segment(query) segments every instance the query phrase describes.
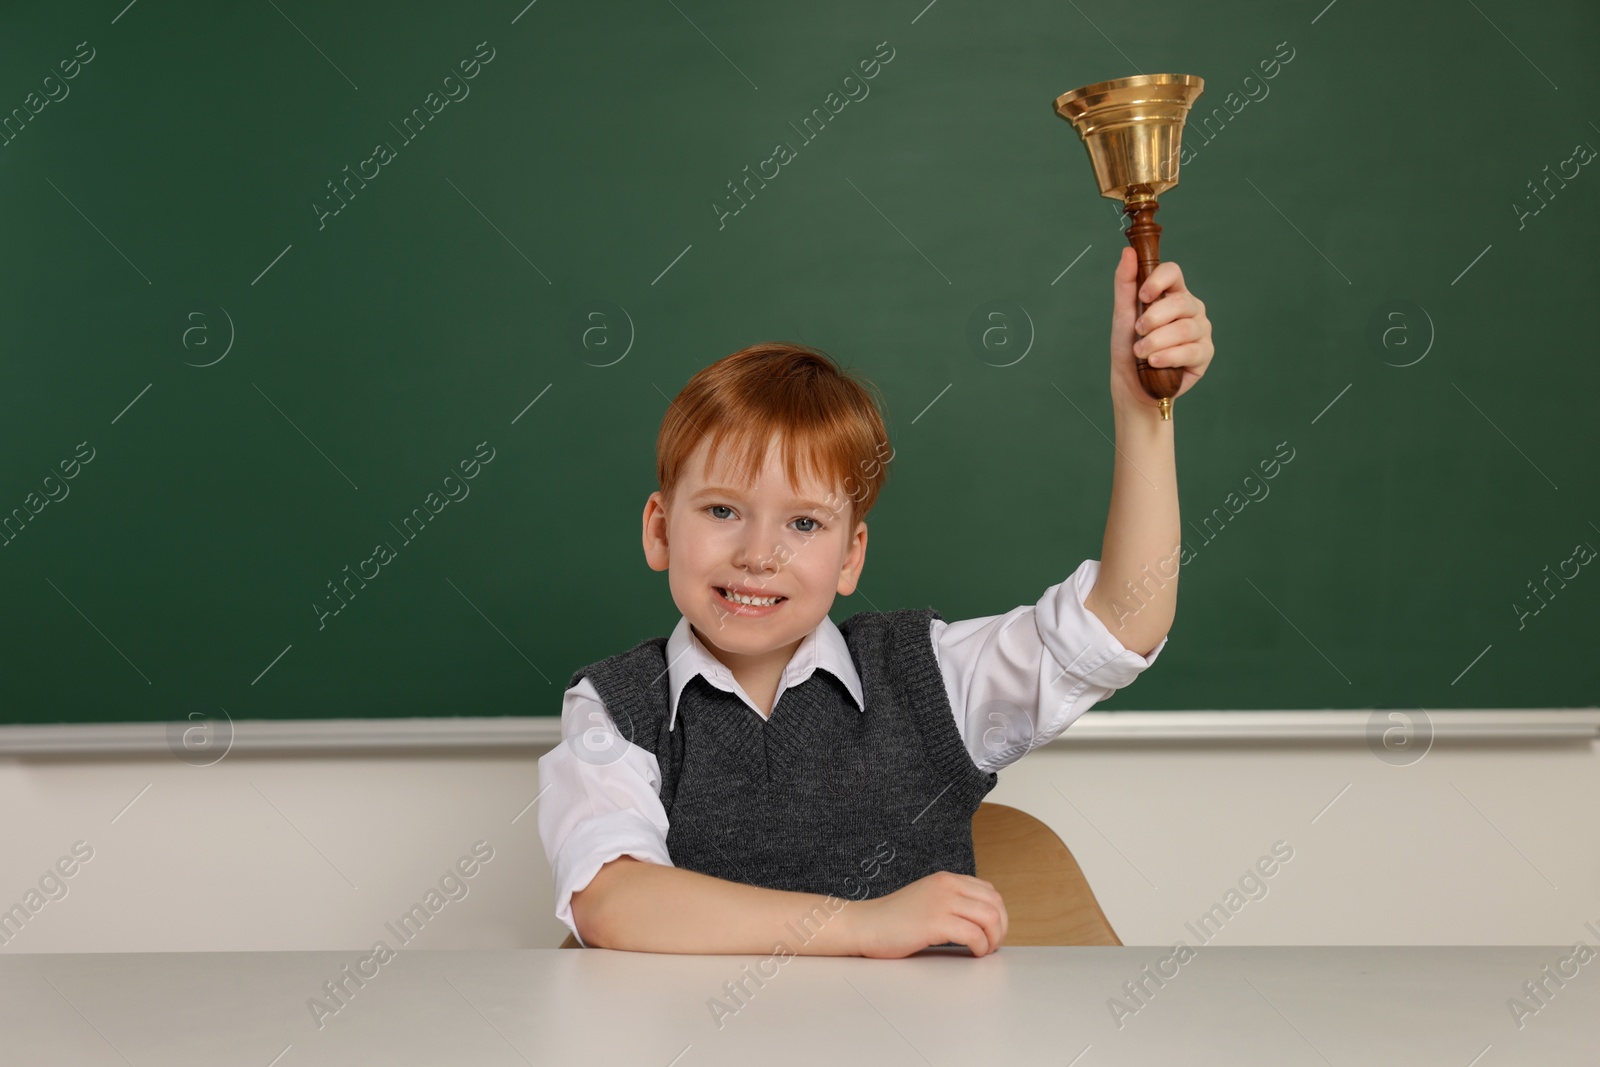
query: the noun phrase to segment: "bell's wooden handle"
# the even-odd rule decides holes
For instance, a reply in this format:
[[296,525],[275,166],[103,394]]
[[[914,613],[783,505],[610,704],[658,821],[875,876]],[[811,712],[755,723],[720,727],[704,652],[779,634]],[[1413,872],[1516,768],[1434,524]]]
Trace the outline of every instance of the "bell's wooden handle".
[[[1135,251],[1138,263],[1136,286],[1141,288],[1159,263],[1159,241],[1162,227],[1152,220],[1159,204],[1153,196],[1138,194],[1149,187],[1136,187],[1123,209],[1133,222],[1126,231],[1128,241]],[[1164,420],[1171,420],[1171,400],[1181,388],[1183,373],[1180,367],[1154,367],[1136,355],[1137,374],[1147,394],[1159,401],[1160,417]],[[1136,316],[1144,313],[1146,305],[1138,299],[1136,288]]]

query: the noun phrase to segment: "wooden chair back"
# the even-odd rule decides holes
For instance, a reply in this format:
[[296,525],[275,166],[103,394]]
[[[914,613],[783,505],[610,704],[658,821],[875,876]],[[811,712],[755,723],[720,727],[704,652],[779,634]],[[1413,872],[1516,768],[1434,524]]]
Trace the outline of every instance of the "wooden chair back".
[[995,885],[1005,903],[1010,928],[1002,945],[1031,946],[1122,945],[1070,850],[1047,824],[1018,808],[984,801],[972,819],[977,876]]

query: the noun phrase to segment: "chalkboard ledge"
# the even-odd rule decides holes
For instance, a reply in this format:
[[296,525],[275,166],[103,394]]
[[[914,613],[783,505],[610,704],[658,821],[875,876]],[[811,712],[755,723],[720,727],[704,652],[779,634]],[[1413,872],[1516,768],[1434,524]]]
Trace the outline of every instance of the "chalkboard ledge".
[[[231,752],[294,753],[531,748],[547,748],[559,740],[559,719],[535,717],[308,720],[252,720],[211,724],[212,734],[195,737],[192,722],[44,724],[0,724],[0,756],[68,756],[169,754],[198,766]],[[1381,757],[1421,750],[1436,741],[1593,741],[1600,736],[1600,709],[1595,708],[1444,710],[1401,709],[1285,711],[1087,712],[1051,744],[1104,743],[1358,743],[1382,748]]]

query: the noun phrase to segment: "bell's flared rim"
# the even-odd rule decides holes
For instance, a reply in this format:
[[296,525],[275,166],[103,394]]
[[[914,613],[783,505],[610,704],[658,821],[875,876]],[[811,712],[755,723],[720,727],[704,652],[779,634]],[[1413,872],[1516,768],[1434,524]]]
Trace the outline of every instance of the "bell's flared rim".
[[[1119,93],[1155,86],[1159,87],[1172,86],[1177,89],[1154,94],[1168,102],[1188,104],[1203,91],[1203,79],[1194,75],[1171,73],[1161,73],[1130,76],[1093,83],[1063,93],[1054,100],[1054,108],[1063,117],[1072,119]],[[1126,102],[1138,99],[1136,94]]]

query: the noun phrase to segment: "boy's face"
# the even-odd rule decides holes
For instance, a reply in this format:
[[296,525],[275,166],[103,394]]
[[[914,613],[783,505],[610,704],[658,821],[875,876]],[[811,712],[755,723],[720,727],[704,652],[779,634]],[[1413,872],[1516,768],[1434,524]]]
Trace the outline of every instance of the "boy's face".
[[[651,568],[668,571],[673,601],[711,650],[730,667],[766,661],[775,652],[785,662],[801,640],[827,616],[836,594],[852,594],[863,566],[868,533],[865,521],[847,531],[851,504],[840,488],[823,485],[802,468],[798,490],[787,482],[777,441],[772,439],[754,485],[746,485],[733,466],[735,455],[725,443],[715,456],[709,474],[703,468],[709,445],[704,439],[687,464],[669,511],[661,491],[652,493],[644,510],[643,546]],[[727,599],[726,592],[740,592],[763,601],[753,607]],[[764,605],[777,596],[775,607]]]

